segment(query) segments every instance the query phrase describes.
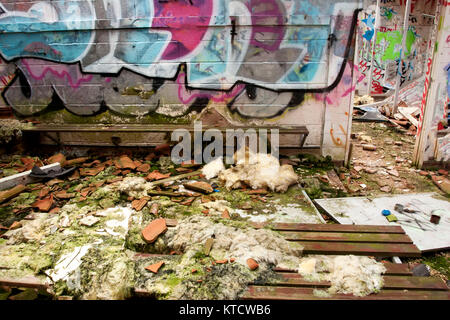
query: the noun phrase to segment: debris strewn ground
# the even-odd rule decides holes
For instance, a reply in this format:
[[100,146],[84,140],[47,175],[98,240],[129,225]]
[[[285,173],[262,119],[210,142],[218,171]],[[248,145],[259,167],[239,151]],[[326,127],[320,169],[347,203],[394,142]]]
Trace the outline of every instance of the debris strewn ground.
[[[133,154],[120,151],[115,154],[57,152],[27,154],[21,151],[0,156],[0,179],[57,161],[66,169],[76,167],[74,171],[66,175],[29,184],[0,204],[0,277],[33,277],[52,285],[52,295],[63,298],[70,297],[78,299],[125,299],[132,296],[134,290],[159,299],[236,299],[250,282],[263,282],[277,277],[272,268],[276,266],[294,269],[309,268],[317,277],[333,282],[330,291],[315,290],[317,296],[335,293],[368,294],[379,291],[382,268],[374,259],[350,257],[303,257],[301,248],[288,242],[270,228],[254,229],[255,224],[279,222],[313,223],[332,222],[326,214],[317,212],[309,199],[434,191],[444,195],[448,172],[444,170],[416,170],[410,162],[414,140],[394,125],[379,123],[363,124],[354,122],[352,165],[348,168],[335,166],[330,159],[303,154],[279,160],[247,151],[241,161],[232,166],[224,165],[222,158],[203,167],[193,163],[174,164],[169,160],[167,145],[150,152]],[[431,275],[437,275],[448,281],[448,255],[439,255],[410,261],[415,264],[424,262],[431,267]],[[4,296],[14,296],[17,292],[9,291]],[[41,291],[38,298],[49,298]],[[354,267],[347,269],[339,267],[348,264]]]

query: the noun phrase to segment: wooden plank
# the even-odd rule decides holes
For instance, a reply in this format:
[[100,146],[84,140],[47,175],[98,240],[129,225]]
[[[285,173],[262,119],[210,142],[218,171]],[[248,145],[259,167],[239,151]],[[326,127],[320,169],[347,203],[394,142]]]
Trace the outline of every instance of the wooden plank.
[[[68,125],[59,125],[61,126],[51,125],[39,124],[32,127],[24,129],[21,131],[42,132],[171,132],[177,129],[185,129],[191,132],[195,130],[194,126],[187,125],[165,124],[161,125],[155,124],[141,125],[137,124],[119,125],[105,125],[100,127],[95,125],[84,124]],[[250,129],[265,129],[269,130],[274,129],[278,129],[280,134],[309,134],[309,129],[305,126],[280,125],[275,128],[272,126],[232,126],[233,129],[241,129],[245,130]],[[202,126],[202,131],[205,131],[209,129],[217,129],[224,133],[230,128],[226,127]]]
[[[448,290],[446,285],[440,278],[426,277],[400,276],[394,276],[384,275],[383,278],[384,282],[383,289],[398,289],[402,290],[406,289],[413,290]],[[321,288],[328,287],[331,285],[329,281],[316,281],[312,282],[304,279],[299,273],[277,273],[281,276],[281,280],[274,280],[267,283],[267,285],[288,286],[313,287]]]
[[342,255],[346,255],[350,254],[371,256],[388,257],[396,256],[401,257],[420,257],[421,253],[414,244],[370,243],[327,242],[303,241],[295,241],[304,247],[303,252],[305,254],[319,254]]
[[359,242],[382,243],[413,243],[411,239],[405,234],[389,234],[367,233],[358,233],[324,232],[302,232],[282,231],[281,233],[287,240],[298,241],[318,241],[341,242]]
[[[385,266],[386,270],[385,275],[397,275],[408,276],[412,276],[412,272],[410,269],[409,264],[405,263],[406,264],[399,264],[388,262],[383,262],[384,267]],[[273,271],[277,272],[292,273],[296,273],[297,271],[292,269],[280,268],[273,268]]]
[[275,223],[271,226],[273,230],[282,231],[297,231],[320,232],[335,232],[358,233],[373,233],[404,234],[405,232],[401,226],[371,225],[353,225],[331,224],[312,224],[290,223]]
[[369,295],[364,297],[360,297],[349,294],[338,294],[327,297],[318,297],[313,294],[313,288],[285,287],[275,286],[271,287],[265,286],[249,286],[240,299],[248,300],[252,300],[256,299],[261,300],[450,300],[450,291],[424,290],[382,290],[378,293]]
[[[17,185],[21,184],[25,185],[40,180],[35,178],[31,178],[29,175],[31,172],[31,170],[9,176],[0,179],[0,191],[3,190],[11,188]],[[61,168],[59,163],[55,163],[39,168],[45,172],[52,170],[58,171]]]
[[37,278],[33,277],[29,276],[31,277],[26,277],[17,279],[9,278],[0,278],[0,286],[10,287],[23,288],[48,289],[48,284]]

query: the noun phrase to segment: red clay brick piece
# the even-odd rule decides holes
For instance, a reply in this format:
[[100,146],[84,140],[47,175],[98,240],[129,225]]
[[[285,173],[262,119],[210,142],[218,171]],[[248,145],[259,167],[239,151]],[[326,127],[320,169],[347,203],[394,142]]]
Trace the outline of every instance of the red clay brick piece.
[[145,241],[149,243],[153,243],[158,237],[160,235],[167,231],[167,227],[165,219],[159,218],[161,219],[155,219],[142,230],[142,234]]
[[250,258],[248,259],[247,260],[247,264],[251,271],[256,270],[259,266],[258,264],[254,259]]
[[160,261],[160,262],[150,265],[144,268],[147,270],[152,272],[156,274],[157,272],[158,274],[159,269],[164,265],[164,261]]

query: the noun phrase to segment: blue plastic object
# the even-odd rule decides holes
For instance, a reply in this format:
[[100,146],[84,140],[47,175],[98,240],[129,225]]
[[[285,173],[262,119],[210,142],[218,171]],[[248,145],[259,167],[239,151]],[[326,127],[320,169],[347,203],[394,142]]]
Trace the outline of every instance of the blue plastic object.
[[382,210],[382,212],[383,216],[387,216],[391,215],[391,212],[388,210]]

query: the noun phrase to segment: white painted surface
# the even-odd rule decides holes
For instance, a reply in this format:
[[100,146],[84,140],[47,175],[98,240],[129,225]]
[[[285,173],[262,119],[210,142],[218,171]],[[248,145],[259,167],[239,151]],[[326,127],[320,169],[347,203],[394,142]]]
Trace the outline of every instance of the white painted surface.
[[[29,175],[31,172],[31,170],[9,176],[0,179],[0,191],[12,188],[17,185],[22,184],[26,185],[27,184],[39,180],[31,177]],[[51,170],[55,170],[56,171],[60,169],[60,163],[57,162],[46,166],[44,166],[39,168],[45,172],[47,172]]]
[[[374,225],[398,225],[402,226],[406,233],[413,241],[416,246],[422,251],[433,251],[450,247],[450,202],[446,198],[434,193],[425,193],[421,194],[410,194],[373,198],[362,197],[327,199],[319,199],[314,201],[341,224]],[[411,207],[420,212],[415,213],[400,213],[394,210],[395,204]],[[436,225],[430,222],[431,211],[442,209],[440,223]],[[389,210],[398,218],[398,222],[390,222],[380,213],[385,209]]]

